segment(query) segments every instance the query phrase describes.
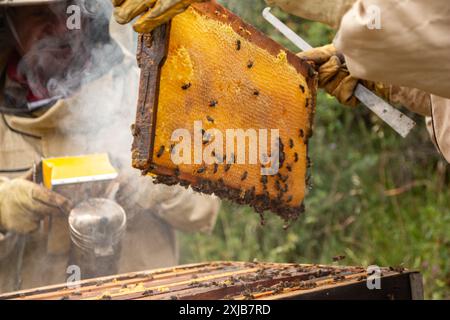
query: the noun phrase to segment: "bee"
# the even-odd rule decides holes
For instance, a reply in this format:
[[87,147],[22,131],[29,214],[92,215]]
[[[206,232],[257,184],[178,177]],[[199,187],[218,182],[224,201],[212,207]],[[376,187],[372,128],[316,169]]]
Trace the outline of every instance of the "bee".
[[287,165],[286,167],[289,172],[292,172],[292,166],[291,165]]
[[153,294],[153,290],[146,290],[141,294],[144,296]]
[[206,167],[202,166],[204,167],[199,168],[197,171],[198,174],[201,174],[205,172],[206,171]]
[[213,171],[215,175],[218,171],[218,164],[216,163],[214,163],[214,171]]
[[138,127],[134,124],[132,124],[131,127],[131,131],[133,136],[136,137],[139,135],[140,131],[139,127]]
[[248,174],[247,170],[246,173],[245,171],[241,177],[241,181],[243,181],[247,179]]
[[191,87],[191,83],[186,83],[188,84],[184,84],[181,88],[183,89],[181,90],[187,90]]
[[294,143],[293,139],[289,139],[289,145],[291,149],[294,147]]
[[259,96],[260,94],[261,93],[257,90],[256,89],[253,93],[254,96]]
[[209,122],[214,123],[214,119],[212,117],[208,115],[207,117],[206,117]]
[[300,138],[304,138],[305,134],[304,135],[304,131],[305,130],[301,129],[299,131],[299,136]]
[[157,154],[157,158],[159,158],[163,155],[165,150],[165,146],[161,146]]
[[294,154],[294,162],[298,162],[299,158],[298,154],[296,151]]
[[170,153],[173,154],[174,153],[174,149],[176,145],[175,144],[171,144],[170,149]]
[[264,185],[266,185],[268,181],[267,178],[266,174],[265,176],[264,174],[261,178],[261,183]]
[[250,70],[254,65],[253,61],[249,61],[247,65],[247,66]]
[[241,50],[241,40],[237,40],[236,43],[236,50],[239,51]]
[[308,108],[309,107],[310,99],[308,98],[306,98],[305,103],[305,108]]
[[288,203],[292,201],[293,200],[293,196],[291,195],[289,196],[288,197],[286,201]]
[[276,179],[275,186],[276,190],[279,191],[281,190],[281,185],[279,181],[277,180]]
[[216,100],[211,100],[209,104],[209,107],[216,107],[218,103],[218,101]]
[[228,172],[231,168],[231,164],[226,164],[225,167],[225,172]]
[[305,94],[305,87],[304,86],[300,84],[299,87],[303,94],[304,92]]
[[340,261],[345,259],[347,257],[344,255],[340,255],[336,256],[332,258],[334,262]]

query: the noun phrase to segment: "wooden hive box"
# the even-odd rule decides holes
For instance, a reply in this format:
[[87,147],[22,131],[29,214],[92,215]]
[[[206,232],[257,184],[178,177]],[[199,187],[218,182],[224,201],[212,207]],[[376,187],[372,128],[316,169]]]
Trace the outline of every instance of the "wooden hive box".
[[304,209],[303,203],[307,186],[309,162],[308,157],[308,141],[312,134],[312,125],[316,102],[317,74],[310,65],[269,38],[214,1],[192,5],[186,12],[174,18],[171,23],[160,27],[149,34],[140,35],[138,54],[138,59],[141,70],[141,80],[136,123],[133,128],[134,139],[133,150],[133,166],[148,174],[156,175],[156,181],[170,185],[179,184],[189,186],[198,191],[229,199],[240,204],[249,204],[259,213],[270,210],[289,220],[295,219]]

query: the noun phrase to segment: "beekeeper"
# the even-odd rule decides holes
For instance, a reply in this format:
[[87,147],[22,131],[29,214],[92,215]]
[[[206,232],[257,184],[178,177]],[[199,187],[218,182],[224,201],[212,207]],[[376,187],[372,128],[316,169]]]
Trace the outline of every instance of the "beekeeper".
[[[333,44],[299,55],[315,62],[319,68],[320,86],[336,97],[341,103],[355,105],[357,101],[353,94],[359,79],[365,79],[364,83],[393,104],[400,104],[421,115],[426,116],[427,126],[433,141],[446,160],[450,162],[450,41],[449,33],[450,27],[450,2],[446,0],[423,1],[419,0],[319,0],[267,0],[268,5],[276,5],[288,12],[307,19],[321,22],[339,30]],[[345,61],[339,58],[337,52],[344,53]]]
[[[107,0],[71,1],[7,0],[0,3],[0,292],[4,292],[65,282],[67,278],[68,253],[50,254],[47,250],[48,234],[41,221],[49,215],[67,216],[72,205],[71,201],[32,182],[30,173],[43,157],[52,157],[107,152],[117,161],[121,185],[117,196],[118,202],[126,209],[128,227],[123,244],[119,273],[176,265],[179,258],[175,230],[209,232],[214,226],[219,204],[217,198],[197,194],[183,188],[154,185],[151,180],[130,169],[131,125],[134,118],[139,75],[134,58],[110,32],[111,3]],[[122,34],[120,39],[133,41],[132,37]],[[124,33],[126,28],[113,28]],[[26,241],[21,241],[26,234]]]

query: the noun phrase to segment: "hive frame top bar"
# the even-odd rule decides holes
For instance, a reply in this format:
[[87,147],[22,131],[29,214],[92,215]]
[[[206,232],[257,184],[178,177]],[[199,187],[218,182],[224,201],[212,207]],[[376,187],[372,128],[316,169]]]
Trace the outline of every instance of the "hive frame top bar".
[[[359,83],[354,94],[363,104],[378,116],[400,135],[405,138],[416,125],[414,121],[386,102],[375,94]],[[302,51],[307,51],[314,48],[269,11],[272,9],[268,7],[264,9],[262,14],[264,18]]]

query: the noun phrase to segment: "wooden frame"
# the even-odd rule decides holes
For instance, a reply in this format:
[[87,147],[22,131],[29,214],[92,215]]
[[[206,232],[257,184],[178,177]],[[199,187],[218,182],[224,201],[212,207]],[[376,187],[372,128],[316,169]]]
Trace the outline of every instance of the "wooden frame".
[[[155,138],[157,127],[158,110],[161,70],[165,63],[167,57],[170,40],[171,28],[169,23],[156,29],[150,34],[144,34],[139,36],[138,60],[141,71],[141,76],[136,121],[133,127],[134,142],[132,149],[134,167],[141,170],[145,174],[156,174],[156,182],[171,185],[180,184],[184,186],[191,186],[194,190],[208,194],[213,193],[222,198],[226,198],[240,204],[247,204],[253,207],[259,213],[269,210],[278,214],[286,220],[295,220],[304,209],[303,198],[309,183],[309,159],[307,155],[309,139],[312,135],[312,126],[316,102],[317,80],[317,74],[311,65],[287,50],[251,26],[245,23],[238,17],[213,1],[193,5],[192,8],[206,17],[230,26],[236,35],[250,42],[258,48],[262,48],[271,55],[275,57],[281,52],[285,53],[288,65],[294,68],[298,74],[304,77],[310,97],[306,99],[305,109],[309,108],[306,132],[301,129],[301,140],[305,145],[306,153],[300,155],[301,161],[305,161],[307,168],[303,177],[305,181],[301,199],[297,199],[296,191],[289,190],[293,195],[288,196],[288,189],[287,174],[273,180],[278,192],[264,191],[248,187],[242,190],[238,185],[231,186],[225,178],[216,180],[204,178],[199,174],[171,168],[157,164]],[[288,149],[288,142],[279,140],[282,148]],[[284,189],[277,186],[282,179],[285,185]],[[295,175],[293,180],[301,178]],[[283,160],[285,154],[282,149]],[[294,201],[288,200],[294,198]]]

